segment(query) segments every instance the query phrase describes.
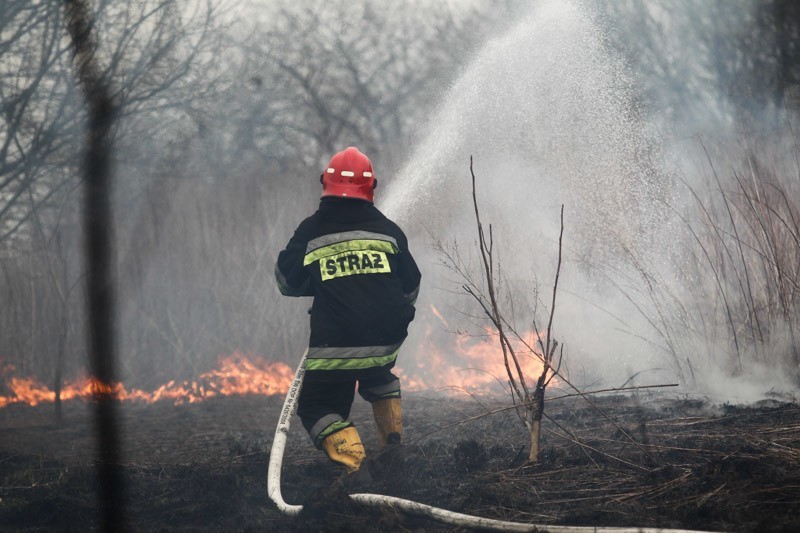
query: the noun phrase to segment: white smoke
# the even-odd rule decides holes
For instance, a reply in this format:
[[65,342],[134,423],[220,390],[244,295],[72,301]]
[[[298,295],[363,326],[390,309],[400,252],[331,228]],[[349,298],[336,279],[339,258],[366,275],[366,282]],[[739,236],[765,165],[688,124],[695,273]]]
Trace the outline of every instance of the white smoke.
[[[440,308],[463,308],[465,302],[451,295],[453,273],[437,265],[441,258],[429,245],[429,234],[445,243],[457,242],[462,250],[474,248],[476,232],[471,198],[469,160],[473,155],[483,222],[494,226],[495,246],[505,278],[514,291],[517,316],[530,319],[531,291],[521,290],[536,281],[542,294],[550,292],[556,263],[559,207],[565,205],[564,262],[555,324],[557,336],[567,344],[567,364],[574,378],[585,384],[598,381],[617,386],[636,376],[636,383],[680,383],[685,390],[717,395],[726,390],[735,398],[753,400],[770,388],[764,384],[768,373],[752,374],[749,387],[741,387],[742,377],[731,382],[726,360],[678,333],[687,319],[685,310],[676,311],[690,285],[672,266],[688,260],[675,236],[684,234],[672,211],[679,197],[675,185],[676,168],[663,153],[662,125],[642,122],[634,99],[635,87],[622,61],[611,52],[602,33],[580,2],[552,0],[540,2],[509,32],[489,42],[443,99],[445,103],[421,134],[417,150],[382,197],[384,212],[405,227],[425,273],[421,311],[433,302]],[[413,330],[404,357],[425,359],[418,328]],[[447,320],[463,330],[471,321],[457,312],[451,312]],[[792,385],[772,373],[768,379],[784,390]],[[538,313],[548,312],[539,302]]]

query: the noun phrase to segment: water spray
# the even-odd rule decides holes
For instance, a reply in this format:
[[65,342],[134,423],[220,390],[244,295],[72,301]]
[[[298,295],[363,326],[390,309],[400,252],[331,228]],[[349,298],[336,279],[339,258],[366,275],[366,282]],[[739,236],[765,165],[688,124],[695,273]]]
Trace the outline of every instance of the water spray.
[[[367,506],[400,510],[406,513],[426,517],[444,523],[457,526],[499,531],[553,533],[705,533],[700,531],[677,529],[622,527],[566,526],[533,524],[498,520],[474,516],[455,512],[413,501],[385,495],[362,493],[350,494],[351,499],[358,503]],[[280,480],[283,457],[292,418],[295,412],[298,398],[301,390],[306,368],[307,348],[297,368],[294,379],[285,398],[280,414],[271,450],[267,477],[268,495],[282,513],[292,516],[298,515],[303,509],[302,505],[289,504],[284,501],[280,488]]]

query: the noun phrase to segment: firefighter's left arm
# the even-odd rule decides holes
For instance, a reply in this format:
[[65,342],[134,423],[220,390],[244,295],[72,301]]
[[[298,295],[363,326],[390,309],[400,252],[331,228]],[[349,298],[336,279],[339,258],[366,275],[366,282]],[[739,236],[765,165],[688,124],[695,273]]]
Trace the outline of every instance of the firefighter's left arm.
[[300,297],[305,296],[314,296],[310,276],[303,263],[307,245],[307,239],[303,237],[303,223],[296,231],[284,250],[279,253],[275,268],[275,275],[279,290],[283,295]]

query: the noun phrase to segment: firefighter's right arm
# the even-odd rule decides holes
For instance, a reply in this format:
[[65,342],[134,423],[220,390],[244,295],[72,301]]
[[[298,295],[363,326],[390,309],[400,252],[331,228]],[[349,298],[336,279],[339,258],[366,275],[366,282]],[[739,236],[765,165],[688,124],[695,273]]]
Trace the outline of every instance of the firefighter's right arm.
[[275,268],[275,275],[278,287],[282,294],[288,296],[314,296],[310,275],[302,263],[306,252],[307,240],[302,237],[302,224],[290,240],[285,249],[279,253]]
[[401,233],[402,238],[399,241],[401,249],[400,260],[400,277],[405,295],[411,305],[415,305],[419,292],[421,278],[421,274],[417,265],[413,257],[408,249],[408,244],[405,235]]

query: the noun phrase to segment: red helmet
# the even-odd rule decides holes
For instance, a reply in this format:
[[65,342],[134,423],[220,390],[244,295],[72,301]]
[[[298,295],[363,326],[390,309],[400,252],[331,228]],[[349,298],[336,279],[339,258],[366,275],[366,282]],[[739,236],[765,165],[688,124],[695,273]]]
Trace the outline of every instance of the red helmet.
[[350,147],[334,155],[323,172],[321,179],[323,186],[322,196],[334,196],[363,199],[373,203],[374,197],[374,192],[377,182],[374,177],[371,163],[367,156],[354,147]]

